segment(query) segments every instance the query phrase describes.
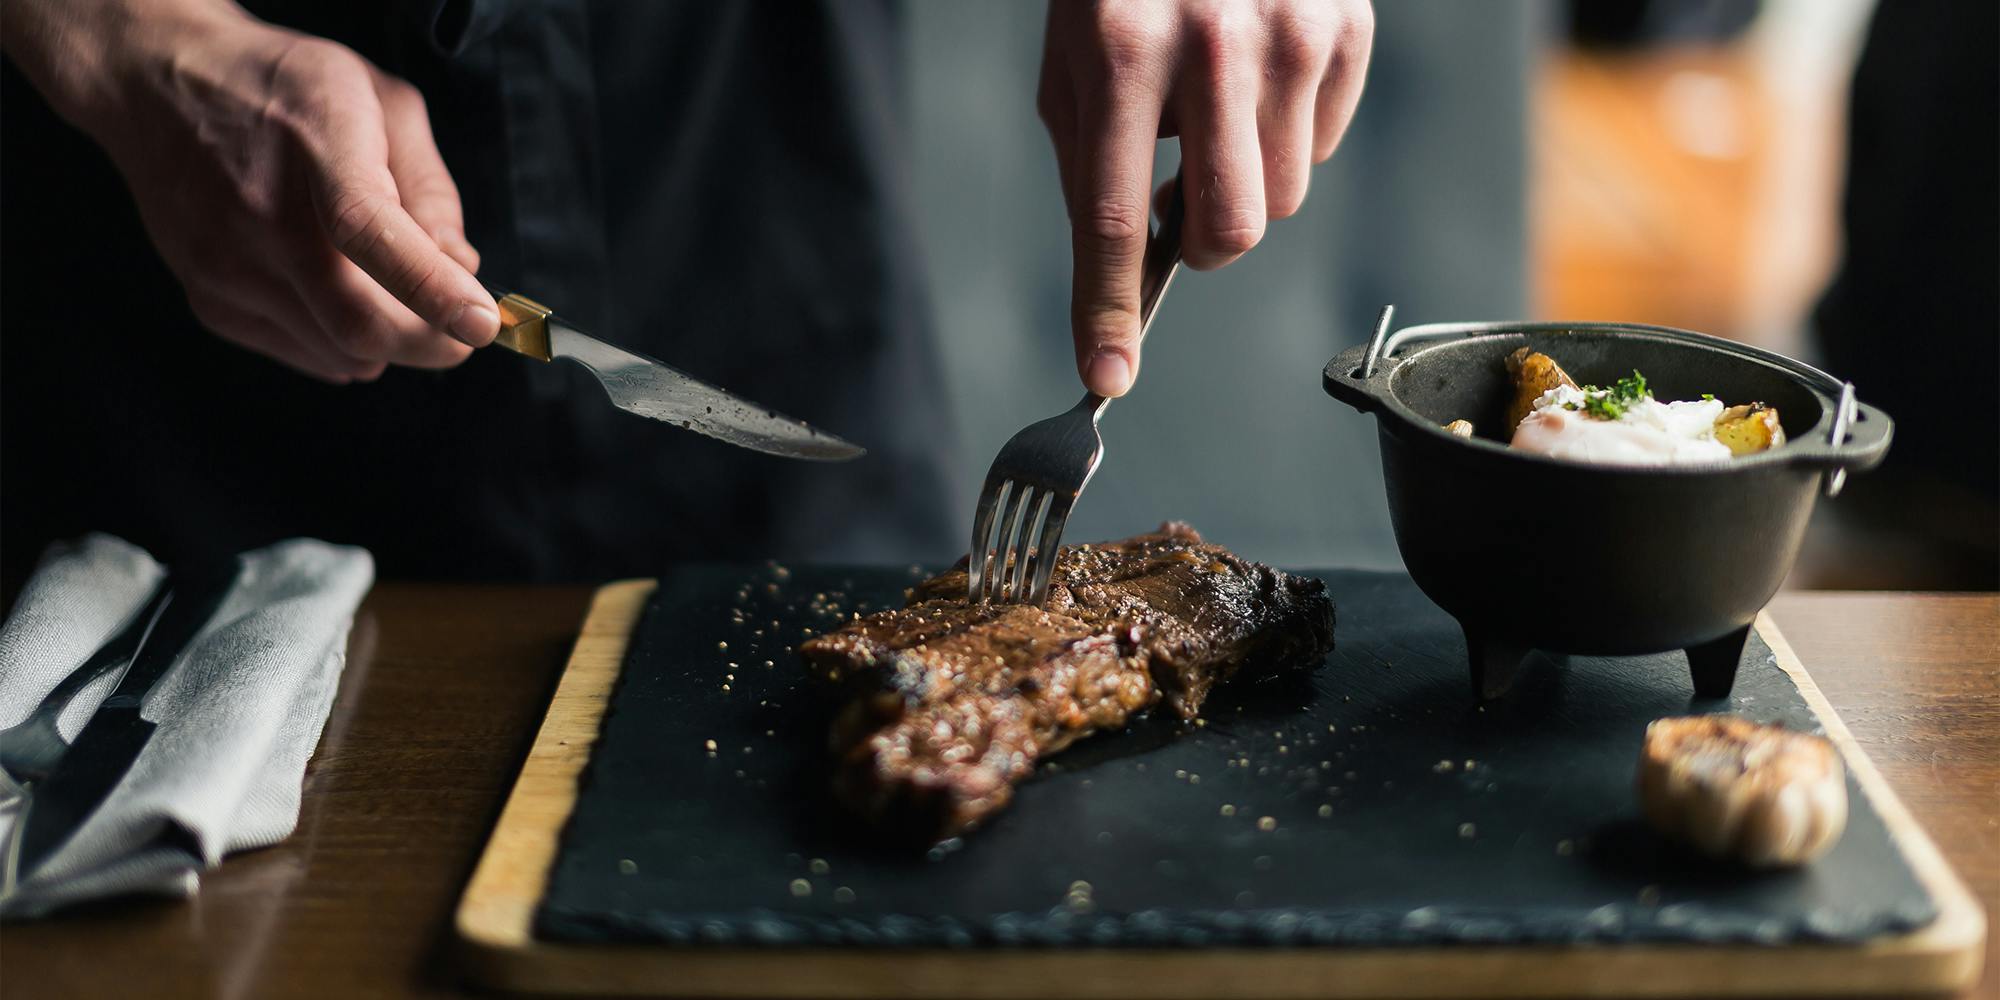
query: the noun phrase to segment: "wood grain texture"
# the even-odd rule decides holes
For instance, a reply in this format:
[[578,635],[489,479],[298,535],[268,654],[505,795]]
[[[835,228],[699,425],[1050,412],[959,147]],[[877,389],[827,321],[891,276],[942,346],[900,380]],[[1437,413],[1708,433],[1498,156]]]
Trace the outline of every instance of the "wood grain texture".
[[[383,584],[363,604],[335,711],[307,777],[300,828],[287,842],[229,860],[190,902],[110,902],[30,925],[0,924],[0,998],[130,996],[141,981],[146,994],[163,998],[474,996],[450,947],[453,911],[538,726],[591,598],[591,589]],[[1988,910],[2000,902],[2000,697],[2000,596],[1805,593],[1780,596],[1770,612],[1877,767]],[[1990,973],[1972,995],[2000,999],[2000,977]],[[844,993],[840,980],[827,981],[822,993]],[[2000,962],[1989,934],[1988,969]]]
[[618,944],[558,944],[534,941],[531,928],[588,755],[577,747],[594,738],[648,587],[625,583],[601,590],[543,727],[459,910],[458,924],[474,979],[495,988],[528,992],[735,997],[913,998],[939,996],[1024,1000],[1052,996],[1120,998],[1280,997],[1319,998],[1365,997],[1827,995],[1948,990],[1977,982],[1986,929],[1981,909],[1849,734],[1773,621],[1761,619],[1758,628],[1843,755],[1919,877],[1939,904],[1940,918],[1919,931],[1854,946],[1405,947],[1368,949],[1036,950],[847,950],[667,949]]
[[[1782,593],[1767,611],[1782,627],[1801,659],[1812,665],[1814,679],[1903,804],[1926,829],[1990,916],[2000,912],[2000,767],[2000,594]],[[1987,934],[1985,974],[1975,994],[2000,999],[2000,936]]]

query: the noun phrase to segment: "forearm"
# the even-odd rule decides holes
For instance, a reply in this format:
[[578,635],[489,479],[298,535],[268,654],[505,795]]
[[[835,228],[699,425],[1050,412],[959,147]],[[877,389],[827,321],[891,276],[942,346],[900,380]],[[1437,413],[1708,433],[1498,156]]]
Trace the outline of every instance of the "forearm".
[[206,30],[230,20],[240,21],[248,17],[232,0],[0,0],[0,48],[62,117],[91,132],[104,125],[129,98],[123,79],[131,72],[167,71],[170,64],[164,59],[148,60],[144,54],[172,52],[171,39]]
[[440,368],[455,365],[498,332],[493,301],[471,273],[478,255],[465,241],[459,196],[436,149],[424,103],[417,91],[336,42],[265,25],[229,0],[0,0],[0,46],[63,115],[101,144],[127,182],[149,235],[184,288],[193,313],[220,336],[336,385],[380,376],[387,364]]

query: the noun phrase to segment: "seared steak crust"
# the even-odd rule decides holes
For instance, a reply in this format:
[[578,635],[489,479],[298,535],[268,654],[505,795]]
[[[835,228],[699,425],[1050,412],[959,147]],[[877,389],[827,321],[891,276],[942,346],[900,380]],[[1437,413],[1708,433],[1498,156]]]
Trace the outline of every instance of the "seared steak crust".
[[1046,607],[967,605],[965,562],[914,587],[906,607],[872,615],[805,642],[799,651],[817,672],[863,689],[835,724],[836,792],[847,804],[883,826],[933,839],[961,834],[1004,806],[1039,760],[1096,731],[1122,728],[1136,714],[1163,700],[1183,718],[1194,718],[1211,689],[1244,669],[1307,669],[1320,663],[1333,646],[1334,609],[1321,583],[1243,560],[1177,522],[1123,541],[1062,549]]

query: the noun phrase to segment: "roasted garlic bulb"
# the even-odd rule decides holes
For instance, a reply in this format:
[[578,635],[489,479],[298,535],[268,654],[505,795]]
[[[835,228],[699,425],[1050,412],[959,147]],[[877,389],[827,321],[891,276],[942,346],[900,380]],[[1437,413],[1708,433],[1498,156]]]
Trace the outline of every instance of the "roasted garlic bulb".
[[1665,718],[1649,724],[1638,768],[1638,789],[1646,818],[1657,830],[1713,856],[1731,858],[1758,867],[1800,866],[1824,854],[1839,838],[1848,815],[1844,769],[1835,748],[1824,738],[1726,715]]

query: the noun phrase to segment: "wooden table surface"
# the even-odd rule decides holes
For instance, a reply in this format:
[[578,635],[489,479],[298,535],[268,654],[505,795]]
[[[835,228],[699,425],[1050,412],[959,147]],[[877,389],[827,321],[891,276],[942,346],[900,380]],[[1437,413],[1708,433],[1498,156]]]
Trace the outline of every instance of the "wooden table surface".
[[[357,621],[342,689],[306,779],[300,828],[286,843],[227,861],[191,902],[107,902],[36,923],[0,925],[0,997],[424,997],[461,995],[448,948],[452,911],[536,728],[591,594],[589,589],[383,584],[369,596]],[[1774,601],[1771,614],[1883,774],[1992,914],[2000,913],[2000,596],[1793,593]],[[1986,977],[1977,995],[2000,997],[2000,935],[1989,935]]]

